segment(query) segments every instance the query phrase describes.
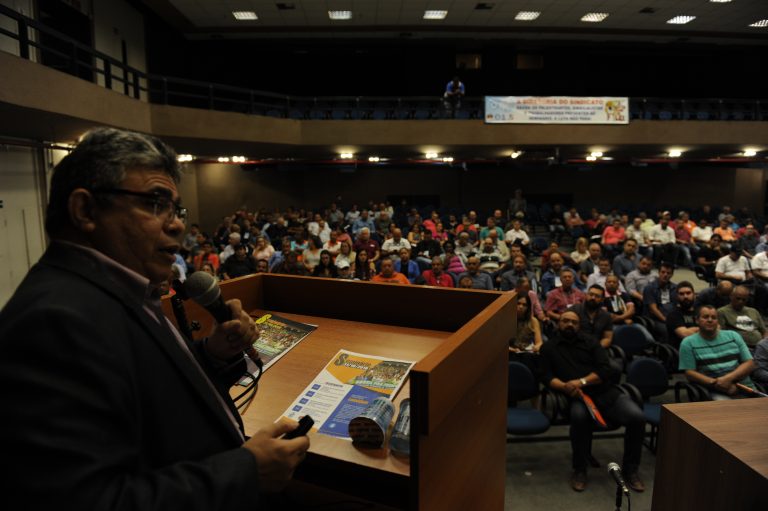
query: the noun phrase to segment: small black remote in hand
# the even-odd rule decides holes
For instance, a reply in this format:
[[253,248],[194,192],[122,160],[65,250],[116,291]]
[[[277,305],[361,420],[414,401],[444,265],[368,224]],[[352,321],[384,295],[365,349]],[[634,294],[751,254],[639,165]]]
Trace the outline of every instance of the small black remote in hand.
[[297,427],[293,430],[288,432],[282,436],[282,439],[292,439],[297,437],[306,435],[314,424],[314,420],[307,414],[300,419]]

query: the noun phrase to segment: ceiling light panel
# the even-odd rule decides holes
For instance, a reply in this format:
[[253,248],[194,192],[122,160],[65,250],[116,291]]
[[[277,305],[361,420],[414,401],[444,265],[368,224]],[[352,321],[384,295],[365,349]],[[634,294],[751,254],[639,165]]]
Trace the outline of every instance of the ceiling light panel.
[[515,20],[520,21],[531,21],[536,19],[540,16],[541,12],[531,11],[519,11],[515,17]]
[[352,11],[342,10],[335,11],[328,11],[328,15],[331,20],[348,20],[352,18]]
[[609,13],[588,13],[581,17],[581,21],[584,22],[599,23],[606,19],[609,15]]
[[446,18],[448,11],[446,10],[425,10],[424,12],[423,19],[430,20],[441,20]]
[[681,15],[673,17],[666,22],[668,24],[686,24],[696,19],[696,16]]
[[768,19],[763,19],[749,25],[749,27],[763,28],[768,27]]
[[258,18],[257,14],[252,11],[231,11],[234,18],[240,21],[253,20],[257,20]]

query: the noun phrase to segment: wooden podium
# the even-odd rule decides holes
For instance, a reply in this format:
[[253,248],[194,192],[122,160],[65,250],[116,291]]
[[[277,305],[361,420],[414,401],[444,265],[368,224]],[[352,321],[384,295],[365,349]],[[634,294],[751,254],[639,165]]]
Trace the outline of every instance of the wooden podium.
[[700,511],[749,511],[768,510],[768,398],[713,402],[715,401],[665,405],[662,410],[652,506],[653,511],[695,510]]
[[[417,361],[404,388],[395,399],[396,408],[404,397],[411,397],[411,458],[398,458],[385,449],[361,449],[344,440],[312,433],[309,455],[295,475],[300,481],[401,509],[442,511],[471,509],[500,510],[504,508],[506,453],[506,416],[508,341],[514,335],[516,311],[512,293],[431,288],[268,274],[258,274],[221,283],[224,299],[240,298],[244,309],[253,315],[269,312],[319,327],[262,375],[257,396],[243,417],[248,435],[278,418],[339,349],[406,360]],[[188,318],[202,323],[201,335],[209,331],[213,319],[196,304],[186,301]],[[168,300],[163,301],[166,314],[174,321]]]

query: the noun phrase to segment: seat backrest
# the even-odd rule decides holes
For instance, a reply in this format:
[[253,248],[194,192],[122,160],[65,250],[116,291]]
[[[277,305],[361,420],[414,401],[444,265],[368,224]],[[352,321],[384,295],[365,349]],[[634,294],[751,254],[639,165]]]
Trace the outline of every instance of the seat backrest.
[[668,390],[669,386],[667,373],[662,363],[657,360],[648,358],[637,358],[630,365],[627,374],[627,382],[637,387],[644,399],[663,394]]
[[620,346],[629,359],[642,352],[647,348],[649,343],[645,334],[639,326],[635,325],[623,325],[614,329],[612,344]]
[[539,384],[530,369],[525,365],[519,362],[513,361],[509,361],[508,388],[508,404],[513,405],[517,402],[522,400],[529,399],[539,394]]

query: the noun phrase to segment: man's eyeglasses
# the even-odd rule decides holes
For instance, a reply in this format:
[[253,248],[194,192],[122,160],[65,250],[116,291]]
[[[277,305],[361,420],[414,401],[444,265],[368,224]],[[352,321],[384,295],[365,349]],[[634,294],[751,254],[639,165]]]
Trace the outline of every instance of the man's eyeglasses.
[[182,222],[186,222],[188,212],[187,209],[181,206],[168,197],[158,193],[146,192],[139,192],[130,190],[114,188],[115,189],[96,189],[91,192],[95,194],[106,194],[139,197],[145,200],[147,204],[152,205],[155,216],[165,219],[167,222],[171,222],[176,218],[180,219]]

